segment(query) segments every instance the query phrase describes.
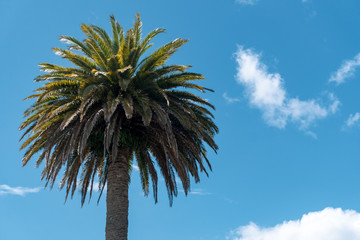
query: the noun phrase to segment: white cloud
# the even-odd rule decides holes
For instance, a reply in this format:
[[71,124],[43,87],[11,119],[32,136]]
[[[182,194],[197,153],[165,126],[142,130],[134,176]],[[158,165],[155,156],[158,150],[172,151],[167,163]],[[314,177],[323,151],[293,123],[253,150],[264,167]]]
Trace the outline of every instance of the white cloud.
[[335,97],[333,93],[330,93],[329,96],[329,98],[332,103],[331,105],[330,103],[329,110],[333,115],[338,110],[340,105],[341,105],[341,102]]
[[59,56],[64,56],[64,54],[60,51],[55,51],[55,54]]
[[[100,187],[100,183],[98,182],[94,182],[93,185],[93,191],[97,192],[101,192],[101,188],[98,187]],[[103,191],[106,192],[107,190],[107,184],[105,184]],[[88,192],[90,191],[90,187],[89,185]]]
[[236,53],[236,60],[238,64],[236,79],[238,83],[242,84],[245,88],[251,104],[263,111],[263,117],[268,124],[280,128],[284,128],[287,124],[290,121],[299,125],[300,129],[304,130],[308,128],[310,124],[316,120],[325,118],[330,114],[335,113],[340,103],[333,94],[329,94],[330,106],[325,107],[320,104],[318,100],[311,99],[306,101],[300,100],[297,98],[289,98],[284,87],[284,82],[279,73],[269,73],[266,65],[260,62],[260,55],[249,49],[244,49],[241,45]]
[[64,42],[66,44],[73,44],[73,42],[69,40],[64,38],[62,38],[58,39],[62,42]]
[[[191,190],[187,193],[190,195],[198,195],[202,196],[207,195],[212,195],[212,193],[206,191],[206,190],[199,188]],[[179,189],[178,191],[184,193],[184,190],[183,189]]]
[[133,164],[132,165],[132,169],[136,170],[134,171],[139,171],[139,167],[137,165]]
[[314,132],[310,131],[305,131],[305,134],[310,136],[314,138],[314,139],[318,139],[316,134]]
[[356,68],[360,66],[360,53],[353,58],[353,59],[345,61],[337,71],[338,72],[333,73],[330,78],[329,81],[331,82],[335,82],[338,84],[340,84],[344,82],[346,78],[352,77],[354,73],[356,69]]
[[346,125],[349,127],[353,126],[355,123],[359,121],[360,117],[360,113],[358,112],[354,113],[356,114],[350,114],[350,115],[346,122]]
[[197,188],[199,189],[195,189],[189,192],[189,194],[194,195],[210,195],[213,193],[208,192],[203,189]]
[[229,103],[238,102],[241,100],[237,98],[235,98],[229,97],[226,92],[224,93],[222,94],[224,95],[222,95],[225,100]]
[[236,2],[244,5],[254,5],[257,0],[236,0]]
[[292,221],[286,221],[273,227],[260,227],[254,223],[244,226],[242,226],[231,232],[229,237],[226,238],[229,240],[360,240],[360,214],[353,210],[343,210],[339,208],[336,209],[332,208],[327,208],[318,212],[313,212],[303,215],[301,219]]
[[11,187],[7,185],[0,185],[0,195],[13,195],[24,196],[29,193],[36,193],[40,191],[42,189],[38,187],[36,188],[18,187]]

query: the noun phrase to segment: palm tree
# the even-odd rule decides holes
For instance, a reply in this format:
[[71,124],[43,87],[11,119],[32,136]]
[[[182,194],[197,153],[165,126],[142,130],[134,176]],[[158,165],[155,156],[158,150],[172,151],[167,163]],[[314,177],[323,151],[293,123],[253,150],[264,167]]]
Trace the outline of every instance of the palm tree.
[[202,75],[185,71],[191,66],[179,65],[165,65],[170,56],[188,41],[180,38],[162,46],[145,58],[144,54],[152,45],[151,40],[165,29],[157,28],[141,39],[142,22],[138,13],[133,26],[125,33],[115,18],[111,15],[112,39],[103,28],[97,26],[82,24],[81,29],[86,36],[85,40],[81,41],[69,36],[61,36],[60,40],[68,44],[68,49],[54,48],[55,53],[72,63],[73,67],[64,67],[47,63],[40,64],[43,73],[34,80],[45,83],[26,99],[36,100],[24,113],[26,119],[19,128],[25,131],[21,139],[26,138],[20,149],[27,148],[23,158],[23,166],[36,154],[38,167],[45,159],[45,165],[41,178],[46,180],[46,185],[53,186],[60,169],[66,168],[60,184],[61,189],[66,186],[66,200],[70,192],[72,197],[79,184],[81,189],[81,204],[83,205],[88,193],[90,200],[96,175],[99,180],[99,189],[102,194],[107,183],[107,199],[106,240],[127,239],[128,219],[128,188],[133,161],[137,162],[145,195],[149,194],[149,181],[151,180],[155,202],[157,202],[158,171],[160,171],[166,183],[170,204],[177,194],[176,175],[180,178],[185,194],[190,190],[190,176],[199,181],[199,172],[203,171],[208,175],[206,168],[212,169],[206,155],[205,143],[216,152],[217,146],[213,139],[218,130],[213,121],[213,116],[208,107],[214,109],[212,104],[187,90],[211,90],[193,83],[191,81],[204,79]]

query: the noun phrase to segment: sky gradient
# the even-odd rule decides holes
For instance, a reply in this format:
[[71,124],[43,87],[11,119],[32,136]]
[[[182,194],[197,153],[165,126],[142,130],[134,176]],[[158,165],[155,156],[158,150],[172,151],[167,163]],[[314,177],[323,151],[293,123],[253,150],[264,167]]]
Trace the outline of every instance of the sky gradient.
[[94,24],[110,31],[109,15],[113,14],[125,29],[130,28],[137,11],[141,14],[144,35],[156,27],[164,27],[168,31],[155,39],[153,50],[165,43],[179,37],[191,40],[171,58],[170,63],[192,65],[191,71],[203,74],[207,78],[201,84],[216,91],[201,95],[216,106],[215,119],[220,131],[215,139],[219,146],[218,154],[208,151],[213,170],[208,179],[204,173],[199,184],[192,184],[191,192],[186,198],[181,190],[170,208],[164,183],[159,181],[159,202],[155,205],[151,193],[148,198],[143,196],[138,170],[133,169],[130,188],[129,239],[186,240],[285,240],[302,235],[298,240],[360,239],[360,108],[358,91],[360,87],[360,32],[357,28],[360,24],[360,1],[276,0],[180,1],[110,0],[96,1],[48,1],[2,0],[0,4],[2,86],[0,90],[1,126],[0,148],[2,166],[0,170],[0,240],[40,239],[105,239],[105,196],[97,203],[97,194],[81,208],[79,193],[64,204],[65,191],[45,189],[40,179],[43,165],[35,169],[33,160],[23,169],[21,163],[23,152],[19,151],[21,134],[18,129],[23,119],[22,114],[31,101],[21,101],[40,85],[32,81],[40,73],[38,63],[68,64],[50,50],[54,47],[66,47],[58,40],[60,35],[68,35],[83,39],[80,29],[81,23]]

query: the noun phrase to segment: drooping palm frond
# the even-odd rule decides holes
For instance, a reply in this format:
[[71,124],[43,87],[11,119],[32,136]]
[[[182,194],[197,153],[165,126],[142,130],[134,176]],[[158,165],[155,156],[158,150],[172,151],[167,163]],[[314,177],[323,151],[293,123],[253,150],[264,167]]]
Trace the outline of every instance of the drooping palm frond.
[[127,147],[132,152],[128,157],[130,175],[133,155],[139,168],[143,191],[148,195],[150,181],[152,182],[154,198],[157,202],[158,168],[164,178],[170,201],[177,195],[176,175],[180,178],[186,195],[190,189],[190,180],[192,176],[197,183],[200,179],[199,172],[206,172],[211,166],[206,156],[206,144],[216,152],[217,146],[213,139],[218,130],[210,110],[215,108],[210,103],[198,96],[185,90],[213,91],[192,82],[205,78],[200,74],[187,72],[188,65],[165,65],[169,58],[188,41],[180,38],[162,46],[147,56],[142,55],[152,46],[151,40],[166,30],[157,28],[142,38],[142,22],[137,14],[133,27],[125,33],[113,16],[110,17],[112,37],[103,29],[97,26],[82,24],[81,29],[86,37],[83,41],[67,36],[61,36],[60,40],[68,44],[68,49],[54,48],[55,53],[72,63],[74,67],[64,67],[46,63],[40,64],[41,70],[45,72],[34,80],[45,83],[26,99],[36,100],[23,115],[27,118],[19,128],[24,131],[22,149],[26,149],[23,160],[25,166],[34,155],[38,154],[37,166],[46,161],[42,177],[52,187],[61,169],[65,169],[60,186],[66,189],[66,197],[73,194],[80,183],[83,204],[89,191],[91,197],[95,176],[100,180],[99,186],[102,190],[107,180],[107,170],[110,163],[115,160],[121,148]]

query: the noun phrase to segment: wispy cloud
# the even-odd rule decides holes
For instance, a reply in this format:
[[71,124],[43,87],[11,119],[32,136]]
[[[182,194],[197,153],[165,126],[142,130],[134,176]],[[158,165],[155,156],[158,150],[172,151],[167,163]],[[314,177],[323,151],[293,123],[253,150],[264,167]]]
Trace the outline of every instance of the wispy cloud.
[[137,165],[133,164],[132,163],[132,167],[135,171],[139,171],[139,167]]
[[188,194],[195,195],[212,195],[212,193],[206,191],[206,190],[198,188],[199,189],[195,189],[189,192],[191,193]]
[[352,210],[343,210],[339,208],[336,209],[332,208],[327,208],[318,212],[313,212],[303,215],[301,219],[292,221],[286,221],[273,227],[264,228],[259,226],[254,223],[244,226],[242,226],[231,232],[227,239],[230,240],[295,240],[338,240],[351,239],[355,240],[360,239],[360,214]]
[[[96,181],[96,182],[93,183],[93,191],[97,191],[102,190],[98,187],[100,187],[100,183]],[[107,189],[107,185],[105,185],[104,190]],[[80,188],[81,186],[80,181],[78,185]],[[90,191],[90,187],[89,185],[88,191]]]
[[22,187],[11,187],[8,185],[6,185],[2,184],[4,185],[0,185],[0,195],[13,195],[24,196],[29,193],[36,193],[40,191],[42,189],[39,187],[34,188]]
[[332,74],[329,80],[331,82],[335,82],[338,84],[340,84],[344,82],[345,80],[346,79],[354,75],[354,73],[356,70],[360,65],[360,53],[350,60],[346,60],[336,72]]
[[[207,195],[212,195],[212,193],[200,188],[196,188],[198,189],[194,189],[188,192],[189,195],[198,195],[202,196]],[[184,190],[183,189],[179,189],[179,193],[180,192],[184,193]]]
[[241,99],[229,97],[225,91],[222,96],[223,96],[223,97],[226,101],[226,102],[230,103],[239,102],[240,100]]
[[258,1],[256,0],[236,0],[237,3],[245,5],[253,5]]
[[235,55],[238,65],[236,79],[238,83],[244,86],[248,97],[252,106],[254,106],[263,112],[263,117],[269,125],[280,128],[284,128],[289,121],[299,125],[300,129],[305,130],[316,120],[326,118],[328,115],[336,112],[340,103],[333,94],[328,94],[328,106],[325,107],[320,104],[318,100],[312,99],[304,101],[297,98],[289,98],[284,86],[284,81],[279,73],[269,73],[266,65],[260,61],[260,55],[249,49],[245,49],[240,45]]
[[354,113],[356,114],[350,114],[349,118],[345,121],[347,122],[345,122],[347,127],[351,127],[360,120],[360,113],[358,112]]

